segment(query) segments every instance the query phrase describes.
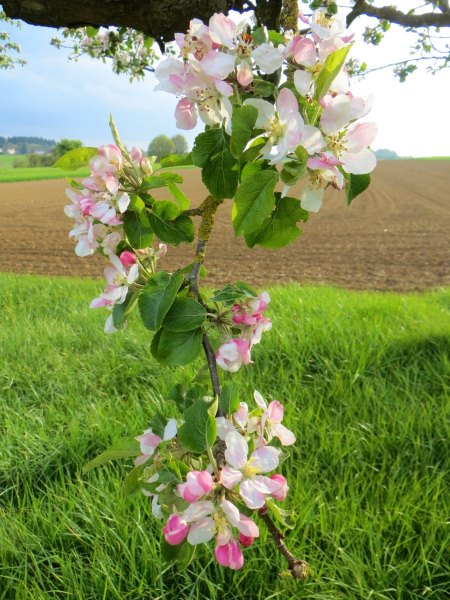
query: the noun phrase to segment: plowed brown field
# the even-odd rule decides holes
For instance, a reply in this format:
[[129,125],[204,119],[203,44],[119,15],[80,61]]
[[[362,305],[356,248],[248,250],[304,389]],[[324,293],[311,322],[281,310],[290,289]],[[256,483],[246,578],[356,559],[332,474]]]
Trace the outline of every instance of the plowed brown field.
[[[208,282],[215,284],[241,278],[255,285],[292,281],[330,283],[353,289],[410,290],[430,288],[450,284],[450,161],[414,161],[381,162],[374,174],[372,186],[347,209],[342,193],[331,191],[327,194],[323,209],[303,226],[304,234],[292,245],[282,250],[248,249],[241,238],[234,239],[230,223],[231,202],[227,201],[220,209],[207,255]],[[66,202],[64,180],[0,184],[0,270],[8,272],[99,277],[105,264],[103,257],[77,258],[73,251],[74,244],[67,236],[71,224],[62,211]],[[184,170],[183,190],[197,203],[206,195],[198,170]],[[190,261],[192,248],[181,246],[171,250],[164,262],[164,268],[174,268]]]

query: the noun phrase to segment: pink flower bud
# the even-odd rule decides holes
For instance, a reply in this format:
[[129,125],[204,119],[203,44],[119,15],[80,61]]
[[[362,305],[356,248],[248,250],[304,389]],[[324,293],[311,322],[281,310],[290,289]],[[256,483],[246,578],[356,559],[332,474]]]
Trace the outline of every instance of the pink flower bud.
[[221,546],[216,546],[215,551],[215,556],[217,561],[221,566],[228,567],[234,570],[242,568],[244,561],[243,553],[238,543],[233,539],[228,542],[228,543]]
[[251,362],[250,350],[251,350],[249,342],[239,338],[230,340],[221,346],[216,353],[216,360],[218,365],[223,369],[232,372],[236,372],[240,368],[242,364],[246,365]]
[[178,492],[185,501],[190,502],[195,502],[203,496],[211,491],[213,486],[213,482],[211,474],[207,471],[192,471],[187,474],[187,480],[185,483],[178,485]]
[[239,541],[242,547],[248,547],[252,545],[254,541],[254,538],[249,536],[247,536],[241,533],[239,533]]
[[129,251],[124,251],[120,254],[119,259],[123,266],[127,268],[132,266],[133,265],[137,262],[136,255],[133,253]]
[[176,514],[172,514],[168,519],[165,526],[163,528],[163,533],[166,540],[168,544],[173,545],[178,545],[186,538],[189,528],[185,520],[181,518]]
[[287,481],[283,475],[279,474],[275,474],[270,477],[271,480],[276,482],[280,484],[280,488],[273,492],[272,492],[271,496],[279,501],[284,501],[287,495],[289,489]]

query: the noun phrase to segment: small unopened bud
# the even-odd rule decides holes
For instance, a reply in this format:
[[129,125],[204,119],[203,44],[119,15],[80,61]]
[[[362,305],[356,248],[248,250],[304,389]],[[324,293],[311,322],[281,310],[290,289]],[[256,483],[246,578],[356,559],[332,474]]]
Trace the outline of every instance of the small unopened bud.
[[137,260],[135,254],[129,251],[124,251],[120,254],[119,259],[120,261],[124,267],[128,268],[135,264]]
[[239,533],[239,541],[242,547],[248,547],[252,545],[254,541],[254,538],[250,536],[247,536],[241,533]]

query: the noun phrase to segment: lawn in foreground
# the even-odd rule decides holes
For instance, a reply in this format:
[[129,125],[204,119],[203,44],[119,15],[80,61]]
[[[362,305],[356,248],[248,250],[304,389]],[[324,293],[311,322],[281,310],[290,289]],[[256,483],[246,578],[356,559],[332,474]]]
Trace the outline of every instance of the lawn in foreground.
[[[89,301],[100,289],[99,282],[0,275],[0,300],[2,320],[0,331],[0,422],[4,433],[0,458],[0,596],[1,600],[88,599],[265,599],[443,599],[448,591],[448,574],[443,556],[449,541],[445,531],[444,475],[449,472],[445,460],[448,436],[445,407],[449,397],[450,347],[450,290],[418,295],[404,295],[348,292],[330,288],[291,286],[271,288],[270,315],[275,326],[253,353],[254,364],[237,374],[244,400],[250,403],[254,387],[267,397],[273,395],[286,404],[286,423],[299,438],[291,458],[282,466],[291,486],[286,504],[297,510],[297,526],[286,538],[295,555],[309,560],[312,575],[303,585],[278,576],[285,566],[268,539],[259,540],[245,552],[245,567],[237,573],[217,568],[209,548],[202,546],[199,559],[181,573],[160,561],[158,549],[160,526],[152,519],[146,497],[123,498],[120,488],[121,475],[132,465],[130,460],[82,475],[81,466],[117,438],[141,433],[157,404],[170,416],[177,413],[164,399],[171,385],[182,378],[182,369],[162,368],[151,359],[148,334],[134,318],[125,333],[109,337],[101,333],[106,312],[87,309]],[[197,365],[183,369],[186,375],[194,373]]]

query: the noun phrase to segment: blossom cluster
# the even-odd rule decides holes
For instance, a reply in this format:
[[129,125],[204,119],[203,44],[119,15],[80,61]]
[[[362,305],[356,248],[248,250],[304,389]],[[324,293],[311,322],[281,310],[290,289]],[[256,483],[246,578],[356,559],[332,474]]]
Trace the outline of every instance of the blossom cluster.
[[[295,435],[282,424],[284,408],[276,399],[267,405],[260,392],[254,391],[256,408],[250,412],[247,403],[241,402],[238,409],[228,418],[216,417],[218,439],[205,460],[202,470],[190,468],[182,481],[167,483],[165,478],[160,482],[160,474],[168,457],[182,451],[182,446],[177,437],[177,420],[171,419],[167,422],[162,436],[155,434],[150,428],[138,437],[141,453],[135,460],[135,466],[148,465],[152,459],[151,477],[144,480],[144,494],[152,498],[152,513],[159,518],[164,518],[163,535],[168,544],[175,546],[186,541],[193,546],[215,540],[215,556],[218,563],[232,569],[240,569],[244,561],[242,547],[250,546],[259,535],[259,527],[244,511],[261,509],[274,500],[284,501],[288,492],[287,480],[279,473],[273,473],[279,465],[281,449],[271,444],[276,438],[280,446],[291,446],[295,441]],[[224,444],[225,448],[223,465],[214,459],[216,444]]]
[[[353,37],[345,34],[345,21],[338,15],[329,17],[317,9],[309,19],[301,15],[302,20],[309,26],[311,33],[307,35],[294,35],[292,31],[285,32],[282,42],[272,42],[267,34],[263,41],[251,33],[245,21],[238,23],[222,14],[214,14],[207,25],[197,19],[192,20],[187,34],[176,34],[175,38],[181,54],[181,59],[169,58],[161,62],[154,72],[159,82],[155,89],[175,94],[179,99],[175,112],[177,126],[183,130],[196,127],[198,116],[209,126],[223,125],[228,134],[232,134],[232,116],[234,108],[243,104],[254,106],[258,112],[256,127],[264,144],[260,151],[260,156],[274,165],[297,160],[296,151],[300,146],[307,154],[307,178],[300,199],[304,210],[316,212],[321,207],[324,190],[329,185],[342,190],[346,183],[346,174],[360,175],[370,173],[376,166],[375,154],[368,148],[378,132],[375,123],[358,121],[370,111],[372,98],[359,98],[351,94],[348,75],[344,65],[324,94],[320,93],[321,74],[328,57],[347,48]],[[259,86],[263,79],[284,68],[288,78],[278,91],[274,87],[273,99],[263,99]],[[314,115],[307,109],[316,105]],[[289,188],[287,184],[282,195],[287,195]]]
[[232,372],[239,370],[242,365],[248,365],[251,361],[251,350],[253,345],[260,343],[262,334],[271,329],[272,324],[269,318],[262,316],[270,301],[269,293],[263,292],[256,298],[250,298],[245,301],[233,305],[231,309],[232,315],[231,321],[233,329],[236,333],[236,336],[227,341],[219,347],[216,353],[216,360],[218,365],[223,369]]
[[[134,147],[125,158],[120,148],[112,143],[99,147],[98,154],[89,159],[90,175],[79,183],[72,181],[72,186],[65,191],[72,203],[64,208],[66,215],[76,221],[68,236],[76,241],[75,253],[81,257],[90,256],[99,251],[109,259],[109,265],[103,270],[107,284],[103,293],[90,304],[91,308],[106,307],[111,311],[116,304],[121,304],[125,301],[129,288],[139,279],[141,259],[152,253],[152,248],[134,252],[125,250],[117,254],[118,248],[124,237],[123,230],[123,215],[129,206],[131,188],[128,184],[127,170],[133,172],[141,178],[150,173],[152,168],[148,159],[143,156],[141,151]],[[110,333],[116,331],[110,314],[105,325],[105,332]],[[165,252],[165,244],[159,250],[158,256]]]

